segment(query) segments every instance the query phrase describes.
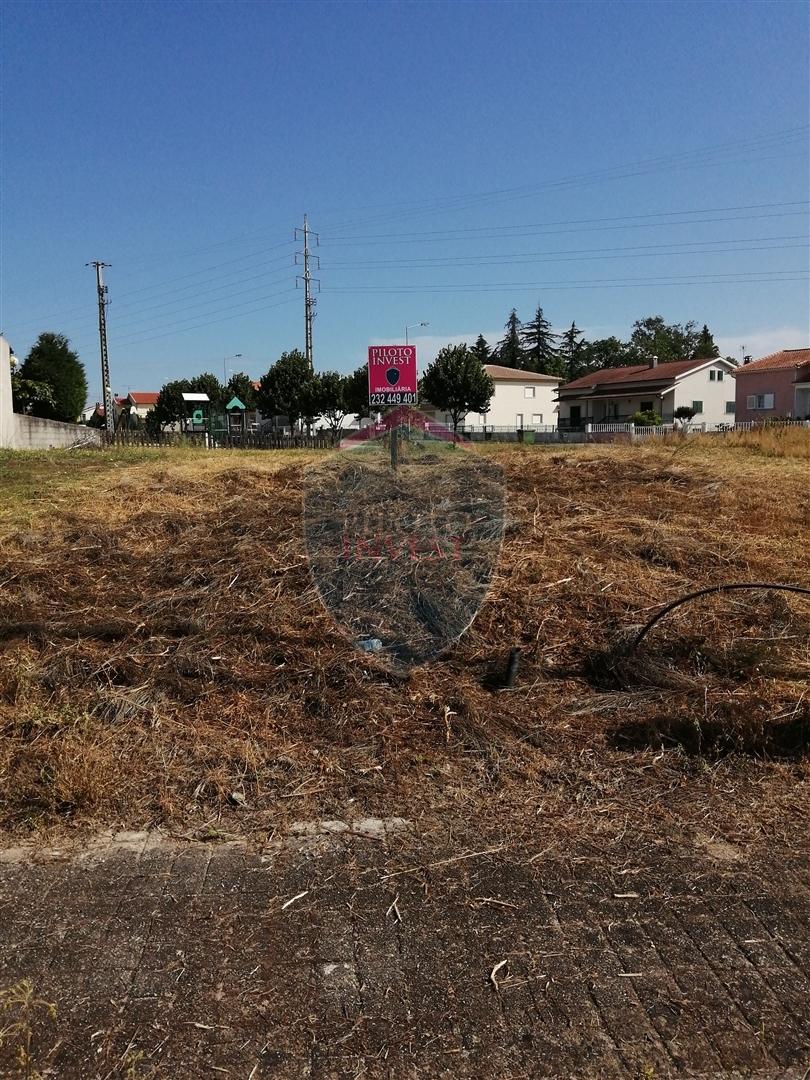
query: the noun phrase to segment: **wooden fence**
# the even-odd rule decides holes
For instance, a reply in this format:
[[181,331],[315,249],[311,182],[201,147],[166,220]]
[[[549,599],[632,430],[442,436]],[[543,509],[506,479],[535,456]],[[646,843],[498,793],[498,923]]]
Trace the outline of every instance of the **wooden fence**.
[[333,443],[329,436],[318,435],[312,436],[299,435],[291,436],[272,433],[262,434],[229,435],[215,432],[213,436],[201,432],[189,433],[164,433],[154,435],[141,431],[119,431],[112,435],[102,432],[102,444],[105,448],[120,447],[193,447],[215,449],[332,449]]

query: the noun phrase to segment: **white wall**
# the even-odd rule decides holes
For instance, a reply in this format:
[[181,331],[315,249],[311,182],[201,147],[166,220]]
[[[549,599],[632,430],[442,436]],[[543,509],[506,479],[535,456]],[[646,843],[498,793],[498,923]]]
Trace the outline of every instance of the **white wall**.
[[12,448],[19,450],[35,450],[59,448],[69,448],[80,443],[84,445],[101,445],[101,433],[98,429],[20,414],[13,414],[14,436]]
[[[676,382],[674,393],[674,409],[684,405],[692,407],[693,401],[703,401],[703,411],[695,415],[692,422],[712,424],[735,423],[735,414],[726,412],[726,402],[734,402],[736,390],[735,381],[731,374],[732,366],[720,360],[708,367],[688,375]],[[716,378],[712,381],[709,374],[710,370],[723,373],[722,382]]]
[[100,432],[85,427],[13,413],[10,360],[10,349],[7,341],[0,336],[0,448],[23,449],[48,449],[58,447],[70,447],[78,441],[100,444],[101,440]]
[[0,447],[13,447],[15,430],[13,414],[10,360],[10,348],[6,339],[0,336]]
[[[536,424],[557,426],[558,407],[555,398],[557,383],[517,382],[494,379],[495,390],[487,414],[469,413],[463,422],[468,427],[487,425],[499,427],[518,427],[517,415],[523,415],[523,425],[528,428]],[[525,397],[525,387],[531,387],[534,391],[535,397]]]

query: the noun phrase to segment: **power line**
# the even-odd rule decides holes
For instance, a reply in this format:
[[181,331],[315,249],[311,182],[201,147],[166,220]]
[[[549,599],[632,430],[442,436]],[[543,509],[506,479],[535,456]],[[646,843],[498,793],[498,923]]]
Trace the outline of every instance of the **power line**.
[[[578,249],[544,252],[498,253],[429,259],[361,261],[329,264],[329,269],[338,272],[369,269],[406,269],[467,267],[527,263],[577,261],[611,258],[665,257],[675,255],[723,254],[807,248],[810,239],[806,234],[744,239],[739,240],[694,242],[672,245],[640,245],[612,248]],[[766,244],[768,240],[800,242]],[[755,242],[756,247],[742,247],[738,245]]]
[[417,284],[333,286],[330,292],[363,294],[376,293],[454,292],[523,291],[598,288],[617,288],[641,286],[663,286],[721,284],[737,284],[803,281],[810,277],[810,272],[795,270],[738,272],[708,275],[662,276],[640,280],[629,278],[608,278],[562,281],[555,279],[539,282],[466,283],[462,284],[423,283]]
[[[755,157],[759,153],[790,146],[806,138],[808,128],[806,124],[793,127],[762,136],[720,144],[713,144],[707,147],[626,163],[530,185],[451,197],[416,206],[393,214],[370,215],[332,227],[333,231],[348,229],[375,220],[388,220],[470,208],[474,205],[525,198],[550,190],[558,190],[611,180],[623,179],[665,170],[670,171],[683,168],[698,168],[731,164],[750,163],[754,160],[769,160]],[[726,157],[741,152],[746,155],[742,158]]]
[[[182,275],[161,281],[153,282],[149,285],[138,289],[128,289],[127,296],[134,296],[149,292],[164,292],[164,286],[178,281],[196,277],[200,274],[226,266],[256,258],[268,251],[272,251],[283,245],[274,246],[254,252]],[[86,306],[75,307],[56,312],[22,324],[22,328],[35,325],[41,325],[55,318],[60,318],[73,313],[86,311]],[[207,282],[198,282],[186,287],[195,288],[197,284],[203,284]],[[294,242],[287,240],[284,245],[289,246]],[[280,261],[290,256],[284,256],[275,261]],[[205,279],[209,281],[217,279]],[[125,302],[122,306],[128,306]],[[123,281],[127,280],[125,275]]]
[[[289,274],[284,274],[245,291],[241,286],[234,291],[220,295],[221,289],[204,290],[202,294],[196,294],[181,301],[174,300],[163,304],[149,305],[126,315],[122,321],[115,317],[113,325],[116,330],[129,323],[140,321],[144,317],[144,313],[168,306],[173,307],[180,302],[181,307],[156,316],[150,316],[150,322],[158,321],[166,318],[173,319],[183,312],[210,305],[214,301],[210,298],[193,303],[187,303],[186,300],[194,300],[197,295],[204,295],[208,293],[216,294],[213,300],[223,300],[249,292],[265,289],[269,286],[289,279]],[[256,280],[265,278],[275,272],[270,270],[267,274],[257,275],[252,279],[246,280]]]
[[[775,214],[740,214],[733,217],[700,217],[693,220],[668,220],[689,215],[724,214],[734,211],[755,210],[785,207],[809,207],[805,200],[656,212],[642,215],[567,220],[495,227],[479,226],[453,230],[437,230],[408,233],[377,233],[365,238],[337,239],[333,241],[334,246],[379,246],[379,242],[389,243],[437,242],[499,239],[518,229],[525,236],[535,236],[665,227],[669,225],[703,225],[728,221],[744,221],[806,215],[808,210],[790,210]],[[256,265],[268,266],[282,262],[289,256],[283,255],[268,262],[258,261],[264,254],[292,244],[292,239],[282,243],[250,253],[127,292],[128,298],[158,291],[162,297],[192,292],[190,299],[206,294],[193,292],[200,286],[215,282],[223,282],[230,278],[240,281],[259,280],[260,274],[244,279],[242,274]],[[38,328],[56,318],[87,311],[83,305],[24,322],[14,327],[14,333],[21,335]],[[210,277],[166,291],[165,286],[180,281],[189,281],[207,272],[248,262],[252,263],[216,277]],[[115,314],[152,310],[170,305],[165,301],[150,308],[127,299],[115,304]],[[80,325],[90,321],[89,316],[79,320]],[[646,220],[655,217],[668,219],[660,221]],[[217,293],[218,288],[207,291]]]
[[[264,304],[246,311],[240,311],[235,314],[227,315],[186,326],[179,324],[173,327],[165,328],[164,332],[156,335],[142,336],[131,336],[115,343],[121,347],[164,338],[191,331],[207,326],[212,325],[253,314],[266,311],[283,305],[292,302],[294,296],[289,296],[288,299],[272,304]],[[282,296],[288,293],[296,293],[293,288],[269,295],[265,300],[277,296]],[[234,310],[232,308],[227,308],[222,311]],[[234,305],[240,308],[245,305]],[[77,352],[82,346],[77,346]]]
[[[595,232],[691,225],[701,225],[740,221],[748,221],[797,216],[806,216],[810,210],[804,209],[762,214],[750,214],[710,218],[695,218],[691,220],[675,220],[644,222],[633,222],[628,218],[626,224],[583,226],[558,229],[556,225],[566,225],[566,222],[552,223],[529,223],[522,225],[472,227],[468,229],[446,230],[437,230],[425,232],[357,235],[354,239],[336,239],[329,241],[333,247],[388,245],[392,243],[436,242],[441,243],[464,240],[500,239],[506,234],[519,233],[526,235],[558,235],[570,233]],[[804,202],[777,205],[810,205]],[[607,221],[622,219],[603,219]]]

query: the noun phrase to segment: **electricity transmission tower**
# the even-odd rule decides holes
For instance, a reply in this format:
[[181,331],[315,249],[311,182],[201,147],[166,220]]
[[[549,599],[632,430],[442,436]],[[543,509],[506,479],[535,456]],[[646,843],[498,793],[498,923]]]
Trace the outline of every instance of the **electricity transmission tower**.
[[313,367],[313,322],[317,300],[312,294],[312,284],[316,283],[320,292],[320,279],[313,279],[311,274],[310,261],[314,260],[317,264],[317,269],[320,269],[319,257],[311,254],[309,245],[310,237],[314,236],[316,246],[319,246],[319,234],[311,232],[309,228],[307,215],[305,213],[303,228],[295,228],[294,239],[298,239],[301,233],[303,237],[303,252],[297,252],[295,258],[296,266],[300,255],[303,260],[303,275],[296,276],[296,288],[300,280],[303,280],[305,305],[305,354],[311,370]]
[[107,298],[108,289],[103,280],[103,269],[112,265],[101,261],[92,261],[85,265],[95,267],[97,284],[99,333],[102,380],[102,387],[105,415],[105,426],[108,434],[113,435],[115,428],[115,419],[110,380],[106,325],[106,307],[109,302]]

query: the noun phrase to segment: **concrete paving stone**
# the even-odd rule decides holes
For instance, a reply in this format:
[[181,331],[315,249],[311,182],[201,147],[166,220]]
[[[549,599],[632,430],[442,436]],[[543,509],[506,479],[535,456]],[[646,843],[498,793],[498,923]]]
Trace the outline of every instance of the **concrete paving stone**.
[[798,1080],[810,1059],[810,975],[806,956],[808,906],[794,867],[795,891],[769,893],[768,878],[735,874],[737,895],[720,872],[698,858],[636,867],[628,852],[612,852],[602,866],[594,854],[532,864],[500,854],[455,862],[457,854],[373,824],[359,833],[315,824],[291,837],[275,837],[271,852],[236,844],[184,844],[146,833],[104,838],[82,858],[30,864],[16,857],[0,862],[0,985],[27,974],[59,1011],[49,1064],[65,1080],[101,1080],[130,1045],[147,1053],[156,1080],[197,1077],[201,1061],[232,1076],[349,1077],[574,1077],[753,1077]]

